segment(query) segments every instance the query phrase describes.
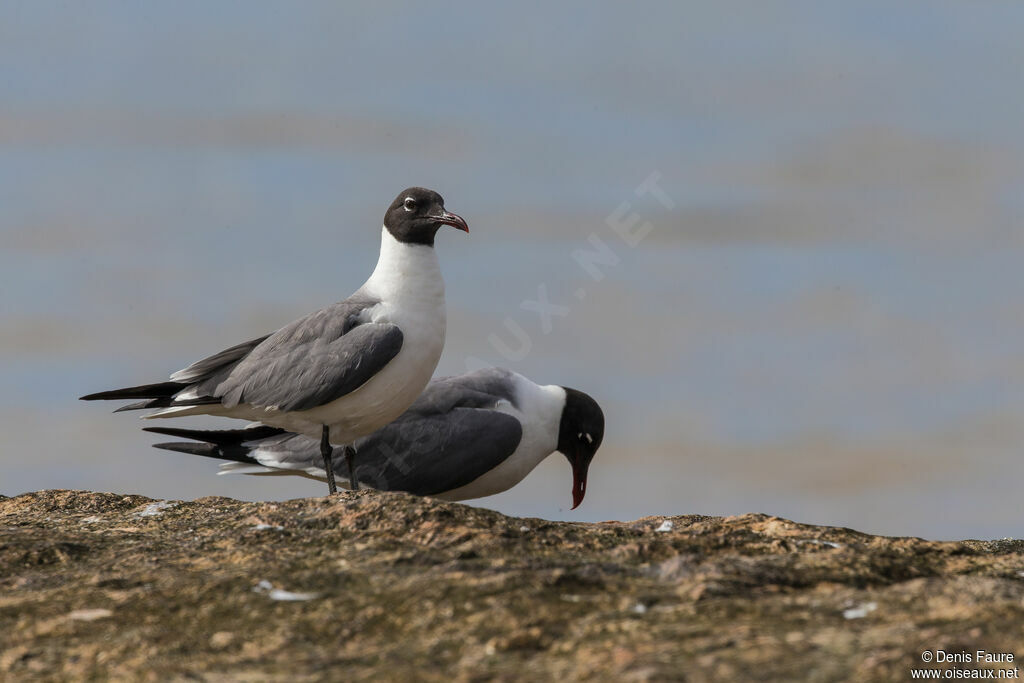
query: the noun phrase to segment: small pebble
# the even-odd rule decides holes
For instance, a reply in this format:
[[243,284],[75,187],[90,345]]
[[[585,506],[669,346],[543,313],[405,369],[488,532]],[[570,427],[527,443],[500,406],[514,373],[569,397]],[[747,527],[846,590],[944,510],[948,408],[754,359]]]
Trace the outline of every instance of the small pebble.
[[223,649],[232,643],[235,636],[233,632],[227,631],[218,631],[213,634],[210,639],[210,646],[215,649]]
[[319,598],[321,594],[313,592],[294,592],[276,588],[267,580],[260,580],[252,590],[258,593],[264,593],[271,599],[277,601],[306,601]]
[[92,609],[85,609],[72,611],[68,616],[69,619],[76,621],[84,621],[89,622],[111,617],[113,614],[111,610],[103,608],[96,608]]
[[844,610],[843,613],[844,618],[848,620],[864,618],[870,613],[877,609],[877,602],[868,602],[855,607]]
[[320,597],[320,593],[312,592],[293,592],[280,589],[272,589],[268,594],[269,598],[276,601],[306,601],[316,599]]
[[172,508],[177,506],[177,503],[165,501],[159,501],[146,505],[140,512],[136,513],[136,517],[144,517],[157,516],[161,515],[163,510]]

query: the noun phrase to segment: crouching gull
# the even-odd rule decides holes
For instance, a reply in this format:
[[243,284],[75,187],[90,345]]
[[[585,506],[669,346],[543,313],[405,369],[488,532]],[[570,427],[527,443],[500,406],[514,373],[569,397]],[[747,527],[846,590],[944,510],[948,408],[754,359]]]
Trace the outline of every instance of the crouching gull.
[[347,446],[394,420],[412,404],[430,380],[444,345],[446,326],[444,284],[434,246],[435,234],[444,224],[468,232],[466,220],[446,210],[441,195],[431,190],[414,187],[401,192],[385,213],[378,264],[368,280],[349,298],[305,316],[271,334],[238,344],[171,374],[170,381],[86,395],[82,400],[143,399],[119,410],[156,408],[149,418],[204,414],[253,420],[318,440],[329,490],[336,493],[331,444],[341,446],[351,469],[353,453]]
[[[462,500],[492,495],[513,487],[555,450],[564,454],[571,464],[573,510],[584,500],[589,465],[604,436],[604,415],[596,402],[584,392],[556,385],[540,386],[511,370],[490,368],[458,376],[435,379],[403,415],[385,427],[350,444],[357,454],[354,477],[343,484],[354,488],[361,484],[384,490],[398,490],[450,500]],[[298,475],[321,480],[330,475],[325,471],[316,439],[263,425],[233,430],[214,431],[165,428],[146,428],[151,432],[204,442],[159,443],[155,447],[232,461],[222,465],[220,474]],[[333,457],[345,457],[336,450]]]

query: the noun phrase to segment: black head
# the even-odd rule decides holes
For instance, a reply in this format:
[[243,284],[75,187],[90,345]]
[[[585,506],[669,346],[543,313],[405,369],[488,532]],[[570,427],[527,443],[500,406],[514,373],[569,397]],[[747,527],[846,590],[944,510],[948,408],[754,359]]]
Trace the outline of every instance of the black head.
[[565,455],[571,464],[573,472],[573,510],[580,505],[585,495],[588,469],[595,454],[602,442],[604,433],[604,414],[595,400],[585,393],[563,386],[566,393],[566,401],[561,417],[557,450]]
[[438,193],[428,189],[417,187],[411,187],[399,194],[389,208],[384,217],[384,225],[399,242],[432,246],[437,230],[445,224],[469,233],[469,229],[465,221],[457,215],[446,211],[444,207],[444,200]]

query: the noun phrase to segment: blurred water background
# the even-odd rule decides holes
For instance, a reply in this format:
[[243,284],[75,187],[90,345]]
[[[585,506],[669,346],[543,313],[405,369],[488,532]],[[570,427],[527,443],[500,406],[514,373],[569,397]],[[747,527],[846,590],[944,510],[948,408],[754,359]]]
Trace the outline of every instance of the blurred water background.
[[[381,216],[396,192],[413,183],[436,188],[471,224],[472,234],[442,233],[437,244],[448,284],[449,332],[439,374],[457,373],[480,362],[506,365],[539,381],[579,387],[602,402],[609,422],[583,507],[570,513],[570,472],[561,456],[551,457],[515,490],[477,503],[509,513],[578,520],[627,519],[650,514],[766,512],[805,521],[935,538],[1021,536],[1024,465],[1024,269],[1024,5],[1015,2],[547,3],[509,5],[304,2],[42,3],[20,0],[0,3],[0,281],[2,285],[0,494],[66,486],[182,499],[214,494],[253,499],[322,495],[325,486],[304,479],[215,477],[216,462],[153,450],[134,415],[75,400],[83,393],[156,380],[200,357],[267,331],[354,291],[375,264]],[[613,255],[594,278],[571,254],[593,248],[595,236]],[[625,219],[649,222],[651,231],[630,247],[609,226]],[[547,329],[529,304],[541,286],[558,310]],[[668,197],[635,190],[653,175]]]

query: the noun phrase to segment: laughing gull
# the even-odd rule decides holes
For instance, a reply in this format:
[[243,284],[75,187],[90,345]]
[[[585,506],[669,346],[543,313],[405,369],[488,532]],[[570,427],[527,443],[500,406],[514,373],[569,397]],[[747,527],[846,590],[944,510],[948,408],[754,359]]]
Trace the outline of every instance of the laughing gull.
[[253,420],[318,440],[330,493],[336,492],[331,445],[340,445],[351,469],[353,452],[346,446],[394,420],[412,404],[428,383],[443,349],[446,326],[444,284],[434,246],[435,234],[443,224],[468,232],[464,218],[445,210],[442,196],[431,190],[414,187],[401,192],[385,213],[378,264],[368,280],[349,298],[305,316],[271,334],[233,346],[170,375],[171,381],[91,394],[82,400],[144,399],[119,410],[157,408],[148,418],[204,414]]
[[[528,475],[539,463],[556,450],[564,454],[571,464],[573,509],[584,499],[589,465],[604,436],[604,416],[598,404],[586,393],[556,385],[540,386],[509,369],[489,368],[454,377],[436,379],[400,418],[372,434],[355,441],[358,483],[382,490],[398,490],[450,500],[463,500],[492,495],[509,489]],[[204,442],[160,443],[155,447],[232,461],[221,465],[220,474],[298,475],[321,480],[327,477],[316,439],[263,425],[234,430],[213,431],[147,427],[146,431]],[[345,457],[335,450],[334,458]]]

